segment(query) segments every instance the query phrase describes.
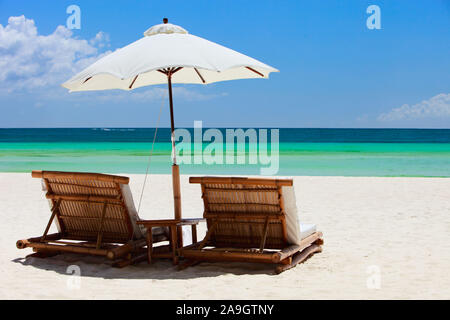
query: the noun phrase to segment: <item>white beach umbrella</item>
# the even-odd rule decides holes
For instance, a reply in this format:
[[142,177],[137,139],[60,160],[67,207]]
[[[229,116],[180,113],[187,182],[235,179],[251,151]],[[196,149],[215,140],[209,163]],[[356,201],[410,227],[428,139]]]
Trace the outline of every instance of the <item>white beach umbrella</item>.
[[144,37],[100,59],[61,85],[71,91],[69,92],[115,89],[130,90],[149,85],[168,83],[171,120],[173,165],[172,171],[173,179],[175,218],[181,220],[181,205],[179,185],[179,170],[176,162],[174,146],[174,127],[172,88],[172,83],[197,84],[206,84],[221,81],[250,78],[268,78],[269,74],[278,70],[257,60],[220,45],[190,34],[182,27],[168,23],[167,19],[163,19],[163,24],[153,26],[144,33]]

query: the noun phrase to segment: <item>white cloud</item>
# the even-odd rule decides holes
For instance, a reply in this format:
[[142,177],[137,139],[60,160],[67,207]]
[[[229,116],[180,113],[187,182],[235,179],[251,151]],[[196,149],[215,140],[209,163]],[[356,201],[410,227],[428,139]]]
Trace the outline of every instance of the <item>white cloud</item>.
[[[77,92],[69,94],[75,99],[82,99],[91,100],[95,97],[96,101],[100,102],[119,103],[129,101],[139,102],[142,101],[149,101],[160,100],[168,97],[168,92],[167,88],[159,87],[151,87],[149,88],[142,88],[137,90],[129,91],[115,90],[111,91],[89,92]],[[173,88],[173,94],[176,99],[182,99],[188,101],[195,101],[208,100],[214,98],[219,95],[209,94],[203,94],[199,92],[193,91],[185,87],[178,86]]]
[[[81,102],[112,103],[121,103],[131,101],[137,102],[159,100],[167,93],[167,88],[161,87],[142,88],[128,92],[120,90],[70,93],[59,85],[95,61],[112,52],[108,51],[102,52],[102,49],[110,47],[108,34],[102,31],[98,32],[94,38],[88,40],[75,38],[72,31],[61,25],[56,28],[54,32],[48,35],[40,35],[34,21],[23,16],[10,17],[6,26],[0,25],[0,95],[9,95],[14,94],[20,97],[31,94],[35,100],[34,107],[40,107],[57,101],[66,104]],[[178,98],[189,101],[208,100],[225,94],[204,94],[185,87],[176,86],[173,93]]]
[[428,118],[441,118],[450,117],[450,94],[441,93],[427,100],[424,100],[419,103],[412,105],[405,104],[386,113],[383,113],[378,116],[378,121],[388,122],[392,121],[407,120],[421,119]]
[[[33,95],[35,100],[34,107],[39,108],[43,106],[57,102],[62,106],[73,106],[81,103],[98,105],[99,104],[121,104],[133,102],[134,103],[168,101],[168,88],[154,86],[146,88],[140,88],[136,90],[128,91],[116,90],[92,91],[68,93],[66,89],[60,87],[56,87],[52,89],[43,91],[38,94]],[[205,94],[182,87],[178,86],[173,88],[174,100],[195,101],[206,101],[217,97],[226,96],[226,93],[214,94]]]
[[100,32],[90,41],[74,38],[72,31],[63,26],[58,26],[52,34],[46,35],[39,35],[34,20],[28,19],[24,15],[16,17],[10,17],[6,26],[0,25],[0,84],[3,91],[10,92],[21,90],[31,90],[59,84],[72,75],[107,53],[100,53],[99,48],[105,46],[109,39],[105,33]]
[[95,37],[88,41],[92,46],[98,45],[99,48],[102,48],[106,46],[110,47],[109,41],[110,43],[110,38],[108,34],[101,31],[97,33]]
[[369,118],[369,115],[365,114],[362,115],[357,117],[356,120],[357,123],[364,123],[368,122]]

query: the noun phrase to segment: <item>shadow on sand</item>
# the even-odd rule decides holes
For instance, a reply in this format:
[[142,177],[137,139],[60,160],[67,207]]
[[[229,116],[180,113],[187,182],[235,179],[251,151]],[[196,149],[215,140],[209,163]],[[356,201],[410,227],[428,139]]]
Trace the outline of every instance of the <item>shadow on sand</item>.
[[163,280],[167,279],[178,280],[199,278],[206,277],[215,277],[227,274],[241,275],[256,274],[274,275],[274,266],[270,265],[250,263],[222,262],[215,263],[203,262],[199,264],[179,271],[176,265],[175,267],[170,260],[162,259],[156,260],[150,265],[144,262],[122,268],[114,268],[111,261],[107,260],[103,257],[87,256],[82,256],[76,254],[64,253],[56,256],[45,258],[28,257],[14,259],[12,262],[19,263],[27,267],[32,267],[70,276],[74,272],[69,270],[69,266],[79,266],[82,277],[94,277],[108,279],[148,279]]

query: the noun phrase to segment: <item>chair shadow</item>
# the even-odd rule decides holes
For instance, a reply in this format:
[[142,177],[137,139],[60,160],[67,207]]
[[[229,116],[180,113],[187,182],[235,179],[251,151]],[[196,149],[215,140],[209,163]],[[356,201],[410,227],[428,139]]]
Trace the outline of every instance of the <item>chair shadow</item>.
[[[185,280],[208,277],[215,277],[227,274],[242,275],[259,275],[264,274],[273,276],[275,267],[272,265],[264,264],[233,262],[205,262],[180,270],[168,259],[157,259],[150,266],[146,261],[121,268],[112,267],[112,262],[107,260],[103,257],[89,256],[82,256],[77,254],[63,253],[55,256],[44,258],[30,257],[16,258],[11,261],[27,267],[32,267],[43,270],[50,271],[69,276],[73,274],[73,266],[78,266],[82,277],[91,277],[109,279],[143,279],[166,280]],[[180,260],[180,265],[184,262]]]

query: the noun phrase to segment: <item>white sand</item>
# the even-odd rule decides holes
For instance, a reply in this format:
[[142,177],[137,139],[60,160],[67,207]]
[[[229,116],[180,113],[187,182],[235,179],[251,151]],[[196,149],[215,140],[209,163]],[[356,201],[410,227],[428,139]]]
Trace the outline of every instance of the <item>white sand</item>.
[[[150,266],[144,263],[122,269],[111,268],[102,258],[82,258],[76,254],[61,255],[46,259],[24,258],[32,249],[18,250],[15,246],[16,240],[42,234],[49,217],[49,210],[40,188],[40,181],[27,174],[14,174],[0,173],[1,238],[0,257],[0,299],[54,298],[59,299],[114,299],[119,298],[146,299],[298,299],[341,298],[345,299],[450,298],[450,178],[365,178],[337,177],[295,177],[295,187],[302,221],[316,223],[324,234],[325,243],[323,251],[295,268],[276,276],[271,274],[273,268],[265,265],[230,263],[205,263],[177,272],[169,261],[159,261]],[[141,218],[172,218],[170,176],[158,175],[150,177],[141,211]],[[203,211],[199,185],[188,185],[187,177],[182,176],[182,196],[184,217],[200,217]],[[367,288],[368,268],[374,265],[379,269],[380,289]],[[131,175],[131,187],[137,204],[143,179],[143,175]],[[70,265],[79,265],[82,277],[77,279],[65,272]],[[205,227],[201,227],[199,237],[203,236]]]

